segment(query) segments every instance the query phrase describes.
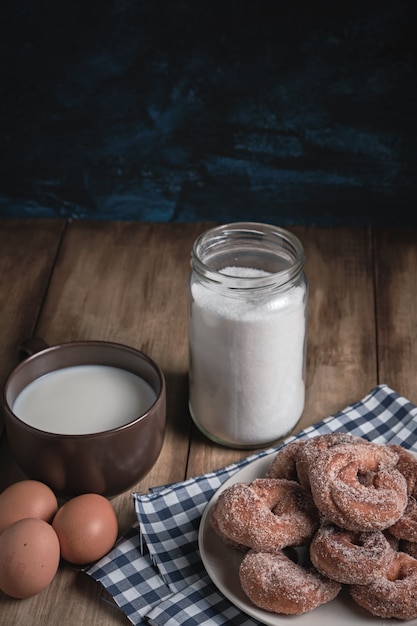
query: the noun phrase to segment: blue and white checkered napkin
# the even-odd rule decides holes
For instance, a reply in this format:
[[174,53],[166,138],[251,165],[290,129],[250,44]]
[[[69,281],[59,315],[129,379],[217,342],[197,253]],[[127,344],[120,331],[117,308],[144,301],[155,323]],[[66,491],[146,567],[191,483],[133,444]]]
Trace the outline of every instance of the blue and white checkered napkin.
[[[258,623],[234,606],[221,594],[208,577],[199,554],[198,543],[198,529],[203,511],[216,490],[233,474],[252,461],[279,448],[281,444],[275,448],[270,448],[220,470],[179,483],[155,489],[149,494],[132,494],[139,523],[127,533],[109,554],[91,567],[87,572],[104,586],[134,625],[174,626],[232,625],[237,626],[254,626]],[[379,443],[396,443],[411,449],[417,442],[417,407],[385,385],[380,385],[360,401],[283,442],[330,432],[348,432]]]

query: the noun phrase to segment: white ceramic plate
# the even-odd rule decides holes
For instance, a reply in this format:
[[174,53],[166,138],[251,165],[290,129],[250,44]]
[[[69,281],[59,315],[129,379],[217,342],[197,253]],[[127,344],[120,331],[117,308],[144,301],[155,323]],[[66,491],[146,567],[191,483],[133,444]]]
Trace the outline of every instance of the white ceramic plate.
[[[268,626],[287,626],[290,622],[297,626],[353,626],[370,626],[374,625],[385,626],[398,626],[399,620],[385,620],[371,615],[363,610],[352,601],[347,593],[343,591],[332,601],[304,614],[295,616],[287,616],[270,613],[254,606],[241,589],[238,572],[244,553],[228,548],[214,532],[209,522],[210,512],[220,493],[229,486],[237,482],[251,482],[256,478],[263,477],[275,453],[263,457],[244,467],[222,485],[209,502],[203,514],[200,525],[198,538],[201,557],[206,570],[212,581],[217,587],[234,605],[259,622]],[[417,618],[403,623],[409,626],[417,626]]]

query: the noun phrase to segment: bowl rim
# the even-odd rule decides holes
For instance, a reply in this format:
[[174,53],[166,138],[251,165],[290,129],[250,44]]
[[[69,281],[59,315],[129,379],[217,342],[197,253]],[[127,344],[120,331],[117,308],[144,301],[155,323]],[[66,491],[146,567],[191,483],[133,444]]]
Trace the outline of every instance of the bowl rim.
[[[162,370],[155,360],[143,351],[123,343],[103,340],[77,340],[63,342],[49,346],[48,344],[22,360],[9,372],[4,383],[2,391],[2,398],[5,428],[7,433],[7,425],[10,419],[26,430],[44,438],[68,440],[81,440],[86,441],[90,439],[108,438],[132,428],[138,423],[152,417],[151,413],[153,414],[161,408],[165,411],[166,393],[166,381]],[[30,366],[33,362],[58,351],[82,348],[88,349],[92,347],[112,349],[121,352],[127,352],[143,361],[154,371],[159,381],[159,392],[155,391],[156,398],[147,411],[124,424],[112,428],[90,433],[57,433],[41,429],[27,423],[14,413],[7,398],[7,393],[14,378],[23,369]],[[92,359],[91,365],[102,365]],[[49,373],[55,372],[63,367],[51,369]],[[114,365],[120,369],[129,370],[120,366]],[[42,376],[34,378],[32,382]]]

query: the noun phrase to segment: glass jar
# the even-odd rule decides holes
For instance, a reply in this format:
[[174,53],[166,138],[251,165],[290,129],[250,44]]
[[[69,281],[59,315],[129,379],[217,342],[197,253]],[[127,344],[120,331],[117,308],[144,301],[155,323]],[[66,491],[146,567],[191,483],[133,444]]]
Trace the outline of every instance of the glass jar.
[[305,257],[302,244],[296,236],[282,228],[261,223],[243,222],[215,227],[201,234],[194,243],[191,254],[191,271],[189,285],[189,406],[192,419],[201,431],[213,441],[230,447],[243,448],[256,448],[270,444],[291,432],[298,422],[304,409],[305,395],[306,311],[308,287],[304,272]]

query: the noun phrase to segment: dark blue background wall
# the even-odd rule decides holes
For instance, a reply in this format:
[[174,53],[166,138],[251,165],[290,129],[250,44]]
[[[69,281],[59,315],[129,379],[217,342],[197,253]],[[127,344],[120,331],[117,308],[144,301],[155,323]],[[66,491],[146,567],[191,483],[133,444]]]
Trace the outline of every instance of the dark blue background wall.
[[235,2],[208,0],[111,0],[95,1],[6,0],[1,3],[0,62],[0,216],[65,216],[98,219],[139,219],[157,221],[200,219],[256,219],[278,223],[354,224],[417,223],[416,34],[411,1],[275,1]]

